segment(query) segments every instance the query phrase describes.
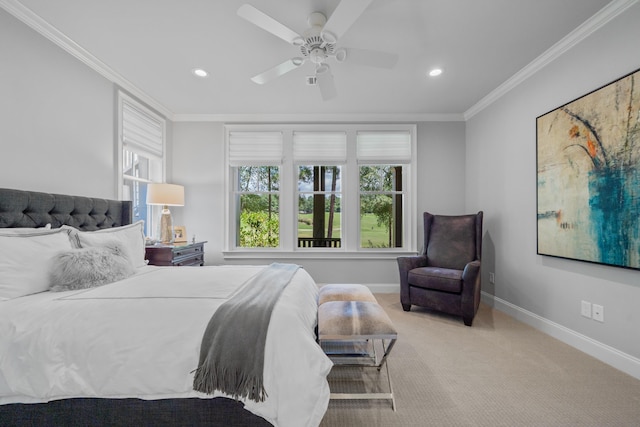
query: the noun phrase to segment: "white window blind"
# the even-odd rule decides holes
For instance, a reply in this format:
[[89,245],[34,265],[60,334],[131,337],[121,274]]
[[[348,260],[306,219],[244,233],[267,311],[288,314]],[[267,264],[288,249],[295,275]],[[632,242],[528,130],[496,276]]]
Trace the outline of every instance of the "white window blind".
[[163,157],[163,146],[165,122],[161,117],[142,107],[134,104],[125,98],[122,98],[122,141],[124,146],[130,148],[135,151],[141,150],[149,154],[159,157]]
[[411,134],[408,132],[357,132],[357,157],[358,163],[378,163],[382,162],[387,163],[393,162],[398,163],[410,163],[412,155],[411,148]]
[[296,163],[309,162],[321,162],[325,164],[344,163],[347,159],[347,137],[345,132],[294,132],[293,137],[293,158]]
[[241,166],[262,165],[266,166],[275,165],[281,165],[283,157],[283,137],[282,132],[229,132],[229,150],[228,157],[230,166]]

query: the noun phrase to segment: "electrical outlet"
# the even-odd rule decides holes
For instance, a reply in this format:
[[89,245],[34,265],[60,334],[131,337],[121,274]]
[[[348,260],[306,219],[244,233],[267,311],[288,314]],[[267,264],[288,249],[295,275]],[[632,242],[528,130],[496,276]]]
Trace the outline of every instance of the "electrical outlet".
[[600,322],[604,322],[604,309],[603,305],[593,304],[593,311],[592,316],[593,314],[593,319]]
[[491,284],[495,284],[495,276],[494,272],[489,272],[489,281]]
[[592,316],[592,304],[589,302],[583,300],[581,303],[581,315],[587,318],[591,318]]

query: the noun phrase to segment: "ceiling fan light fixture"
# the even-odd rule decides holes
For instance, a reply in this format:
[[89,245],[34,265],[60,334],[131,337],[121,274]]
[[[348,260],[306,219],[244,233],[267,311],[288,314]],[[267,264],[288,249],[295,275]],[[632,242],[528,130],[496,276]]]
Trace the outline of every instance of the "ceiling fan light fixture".
[[342,48],[340,49],[338,49],[335,54],[336,61],[340,63],[345,61],[346,57],[347,57],[347,53],[346,49]]
[[332,32],[323,30],[322,32],[321,30],[320,36],[325,43],[333,44],[337,43],[337,37]]
[[307,17],[307,22],[310,27],[319,27],[321,28],[326,24],[327,20],[326,16],[323,13],[319,12],[313,12]]
[[303,64],[305,60],[304,59],[304,58],[299,57],[295,57],[291,59],[292,62],[295,66],[299,66]]
[[194,68],[193,70],[192,68],[192,73],[196,76],[202,78],[204,78],[208,76],[208,72],[205,70],[201,68]]
[[305,42],[304,38],[303,38],[299,36],[295,38],[294,38],[292,42],[293,45],[296,46],[302,46]]
[[322,64],[327,58],[327,56],[325,50],[320,48],[315,48],[310,52],[309,57],[309,58],[313,63],[318,64]]
[[434,77],[438,76],[442,74],[442,69],[438,68],[435,68],[428,72],[429,76]]
[[320,63],[316,69],[316,74],[322,74],[326,73],[330,71],[330,68],[328,64],[322,63],[321,65]]

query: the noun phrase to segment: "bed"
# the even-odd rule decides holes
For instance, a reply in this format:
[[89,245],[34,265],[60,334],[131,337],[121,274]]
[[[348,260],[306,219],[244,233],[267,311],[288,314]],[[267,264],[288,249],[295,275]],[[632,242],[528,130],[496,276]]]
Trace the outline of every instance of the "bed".
[[[332,365],[315,340],[318,288],[305,269],[295,268],[273,307],[264,347],[264,400],[233,396],[218,390],[210,394],[194,390],[194,372],[198,366],[203,335],[214,312],[234,299],[270,267],[264,265],[184,267],[180,268],[147,266],[144,262],[144,237],[141,223],[131,223],[131,202],[5,189],[0,189],[0,325],[0,425],[185,425],[318,426],[327,408],[330,394],[327,377]],[[83,280],[93,280],[88,272],[74,270],[81,262],[61,257],[78,253],[75,249],[92,247],[101,257],[105,248],[112,244],[109,265],[126,258],[134,268],[125,277],[99,286],[85,287]],[[61,264],[67,262],[81,286],[61,288],[55,292],[42,288],[43,280],[56,282]],[[249,345],[246,352],[253,353],[254,349]]]

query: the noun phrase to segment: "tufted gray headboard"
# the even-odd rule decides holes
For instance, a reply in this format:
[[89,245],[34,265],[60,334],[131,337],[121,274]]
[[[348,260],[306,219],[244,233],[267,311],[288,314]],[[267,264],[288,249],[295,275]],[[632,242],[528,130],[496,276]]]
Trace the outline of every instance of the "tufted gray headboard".
[[64,224],[86,231],[115,227],[130,224],[132,220],[132,203],[128,201],[122,201],[36,192],[0,188],[0,228],[35,227],[42,227],[50,223],[52,228],[57,228]]

